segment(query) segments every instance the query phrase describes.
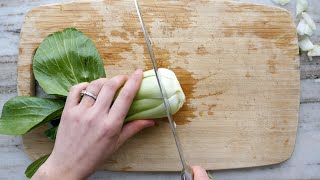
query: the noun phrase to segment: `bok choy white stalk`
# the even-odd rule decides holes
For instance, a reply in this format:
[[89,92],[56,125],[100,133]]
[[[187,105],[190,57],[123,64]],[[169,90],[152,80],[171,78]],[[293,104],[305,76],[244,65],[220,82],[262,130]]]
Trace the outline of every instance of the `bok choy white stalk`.
[[[140,119],[153,119],[157,118],[166,117],[166,113],[165,108],[163,101],[154,70],[153,69],[148,71],[144,72],[144,77],[142,83],[138,92],[130,108],[127,116],[125,121],[130,121]],[[170,108],[171,114],[175,114],[181,108],[184,103],[186,98],[184,93],[176,76],[173,71],[168,69],[160,68],[158,70],[162,83],[167,95],[170,104]]]

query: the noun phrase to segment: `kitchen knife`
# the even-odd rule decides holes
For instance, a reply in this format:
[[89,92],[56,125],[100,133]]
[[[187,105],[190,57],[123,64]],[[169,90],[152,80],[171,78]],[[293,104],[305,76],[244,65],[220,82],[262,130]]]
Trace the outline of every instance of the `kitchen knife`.
[[138,2],[139,1],[135,0],[135,5],[139,19],[142,29],[146,43],[147,47],[149,53],[153,68],[155,72],[156,77],[162,97],[166,111],[166,112],[170,125],[175,141],[178,151],[182,166],[181,177],[182,180],[193,180],[193,172],[190,166],[186,164],[178,134],[176,130],[175,122],[174,121],[171,115],[170,110],[170,104],[169,104],[165,89],[161,82],[161,80],[155,60],[155,59],[150,41],[146,30],[144,24],[139,7]]

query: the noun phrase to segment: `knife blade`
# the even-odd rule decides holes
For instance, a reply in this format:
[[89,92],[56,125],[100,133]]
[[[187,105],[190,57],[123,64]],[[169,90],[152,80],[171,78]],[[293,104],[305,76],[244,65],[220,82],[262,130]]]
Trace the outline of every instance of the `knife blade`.
[[193,173],[191,167],[186,163],[182,149],[180,141],[178,134],[176,130],[175,121],[174,121],[170,112],[170,106],[164,86],[162,84],[161,80],[155,60],[154,54],[152,48],[152,47],[147,31],[146,31],[142,16],[140,10],[138,2],[138,0],[135,0],[135,5],[139,19],[142,29],[146,43],[147,47],[149,53],[153,68],[154,69],[158,85],[159,85],[159,89],[161,93],[165,108],[167,117],[168,117],[169,122],[172,133],[174,137],[175,142],[178,152],[182,166],[181,177],[182,180],[193,180]]

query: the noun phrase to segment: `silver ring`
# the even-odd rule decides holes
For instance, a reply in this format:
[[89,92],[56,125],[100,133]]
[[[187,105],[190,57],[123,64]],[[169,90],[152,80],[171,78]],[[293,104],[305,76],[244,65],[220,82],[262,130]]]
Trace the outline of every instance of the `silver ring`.
[[80,94],[82,95],[80,96],[86,95],[94,99],[95,101],[97,98],[97,96],[92,93],[85,90],[82,90]]

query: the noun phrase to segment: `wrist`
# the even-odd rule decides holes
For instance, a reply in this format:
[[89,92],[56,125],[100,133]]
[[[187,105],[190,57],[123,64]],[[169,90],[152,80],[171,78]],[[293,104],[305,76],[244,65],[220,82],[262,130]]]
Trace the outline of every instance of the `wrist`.
[[67,166],[66,163],[61,163],[59,164],[55,162],[51,156],[50,156],[44,164],[40,166],[40,167],[36,173],[34,175],[32,179],[35,180],[53,180],[60,179],[77,180],[81,180],[85,179],[85,177],[81,177],[81,173],[76,172],[75,168]]

